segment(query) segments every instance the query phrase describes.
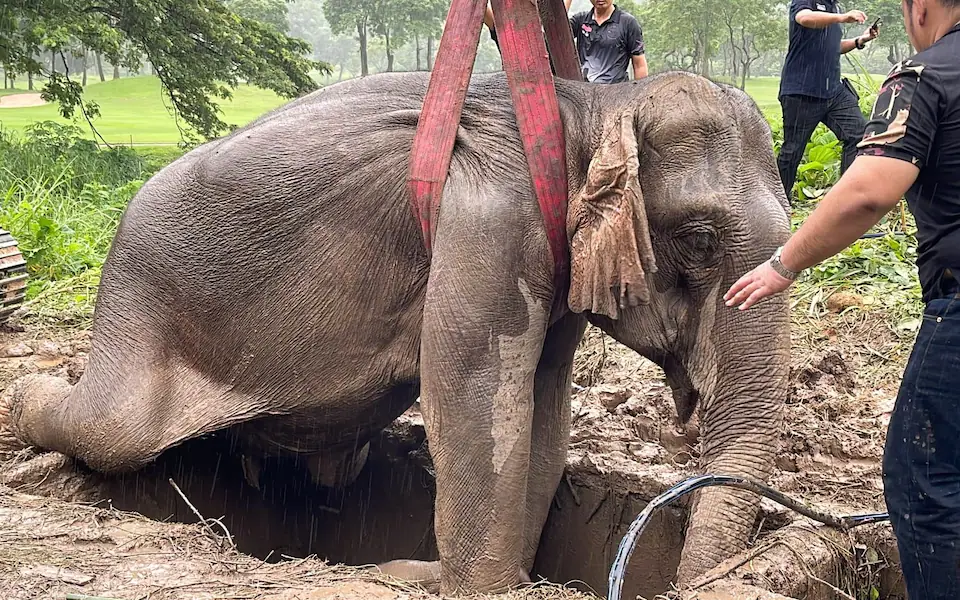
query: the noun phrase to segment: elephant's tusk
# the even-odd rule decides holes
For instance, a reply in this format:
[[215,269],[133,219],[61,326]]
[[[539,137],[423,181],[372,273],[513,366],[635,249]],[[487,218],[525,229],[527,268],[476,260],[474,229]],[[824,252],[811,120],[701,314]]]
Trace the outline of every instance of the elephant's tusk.
[[839,517],[834,516],[809,507],[760,482],[747,478],[724,475],[703,475],[684,480],[651,500],[630,526],[621,542],[609,574],[608,585],[608,600],[620,600],[624,576],[626,568],[637,541],[654,512],[672,503],[685,495],[704,487],[723,485],[751,491],[774,501],[811,519],[832,527],[845,531],[857,526],[889,520],[888,513],[876,513]]

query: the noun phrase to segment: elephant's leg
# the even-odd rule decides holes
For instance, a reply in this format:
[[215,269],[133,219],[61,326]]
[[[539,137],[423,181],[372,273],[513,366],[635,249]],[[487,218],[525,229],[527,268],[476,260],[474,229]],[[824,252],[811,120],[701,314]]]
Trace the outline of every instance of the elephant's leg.
[[[453,177],[448,185],[453,197],[444,196],[424,307],[421,343],[421,407],[436,474],[435,526],[441,565],[441,590],[444,594],[504,592],[518,583],[524,545],[525,509],[529,469],[535,376],[546,333],[552,284],[549,257],[539,216],[522,203],[500,210],[497,199],[478,193]],[[470,191],[472,198],[459,197],[458,190]]]
[[334,453],[322,453],[306,455],[301,458],[306,462],[314,483],[320,486],[334,488],[348,486],[355,482],[366,463],[368,457],[370,444],[368,440],[360,448],[350,448],[346,450]]
[[524,550],[522,565],[525,571],[530,572],[533,567],[543,527],[565,467],[570,431],[570,402],[574,357],[576,349],[586,327],[586,319],[571,312],[553,326],[547,333],[544,348],[536,374],[534,418],[532,431],[530,467],[527,490]]
[[64,379],[42,375],[28,375],[13,382],[0,404],[0,419],[9,416],[6,423],[0,422],[0,429],[7,428],[19,443],[61,453],[84,462],[91,468],[105,473],[131,471],[142,467],[168,448],[181,442],[253,417],[262,410],[263,400],[232,392],[224,385],[219,385],[193,369],[176,367],[171,369],[148,364],[106,377],[100,368],[91,364],[77,385],[72,387]]

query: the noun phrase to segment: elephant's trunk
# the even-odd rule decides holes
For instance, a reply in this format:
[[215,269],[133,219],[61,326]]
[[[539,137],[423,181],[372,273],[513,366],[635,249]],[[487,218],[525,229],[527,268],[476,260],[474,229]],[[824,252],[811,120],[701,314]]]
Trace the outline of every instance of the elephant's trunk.
[[[724,306],[722,296],[729,287],[723,287],[718,294],[713,334],[717,370],[713,390],[702,398],[700,431],[702,443],[701,465],[704,473],[742,476],[766,481],[772,473],[782,419],[782,411],[787,392],[789,365],[789,316],[785,294],[769,299],[744,312]],[[685,585],[745,548],[759,508],[759,498],[749,492],[724,487],[704,489],[694,501],[678,574],[678,584]]]

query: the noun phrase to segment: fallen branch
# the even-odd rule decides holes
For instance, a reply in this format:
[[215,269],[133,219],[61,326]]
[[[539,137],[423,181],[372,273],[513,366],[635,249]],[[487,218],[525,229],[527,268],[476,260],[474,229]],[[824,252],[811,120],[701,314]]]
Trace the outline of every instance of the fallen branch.
[[[175,482],[173,478],[169,478],[168,482],[190,509],[197,517],[200,521],[201,525],[212,535],[217,539],[221,539],[210,526],[208,521],[190,501]],[[226,534],[228,543],[230,548],[236,550],[236,545],[232,536],[227,528],[220,519],[210,519],[210,521],[217,523]]]

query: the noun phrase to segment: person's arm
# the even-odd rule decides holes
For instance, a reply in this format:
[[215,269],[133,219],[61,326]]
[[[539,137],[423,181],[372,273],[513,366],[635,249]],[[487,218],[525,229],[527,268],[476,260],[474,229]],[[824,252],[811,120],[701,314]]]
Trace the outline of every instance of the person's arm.
[[648,76],[648,67],[646,58],[644,54],[639,55],[634,55],[631,57],[634,79],[640,79]]
[[[846,173],[824,198],[813,213],[785,245],[779,259],[786,269],[798,273],[836,254],[854,242],[896,205],[917,178],[919,171],[928,161],[940,118],[940,103],[943,87],[936,73],[925,70],[922,65],[899,66],[882,86],[873,110],[873,116],[858,147],[859,155]],[[724,296],[727,306],[739,305],[740,310],[745,310],[763,298],[786,290],[792,282],[775,271],[768,260],[736,282]]]
[[795,20],[801,26],[814,29],[823,29],[836,24],[854,23],[855,22],[863,24],[866,20],[866,14],[858,10],[853,10],[846,13],[832,13],[820,11],[816,11],[809,8],[803,8],[796,13]]
[[631,16],[626,22],[623,31],[623,47],[629,49],[634,76],[634,79],[640,79],[648,76],[648,67],[645,55],[645,44],[642,30],[637,20]]
[[855,49],[863,49],[867,44],[878,36],[878,30],[872,27],[856,38],[844,39],[841,43],[841,54],[845,54]]

